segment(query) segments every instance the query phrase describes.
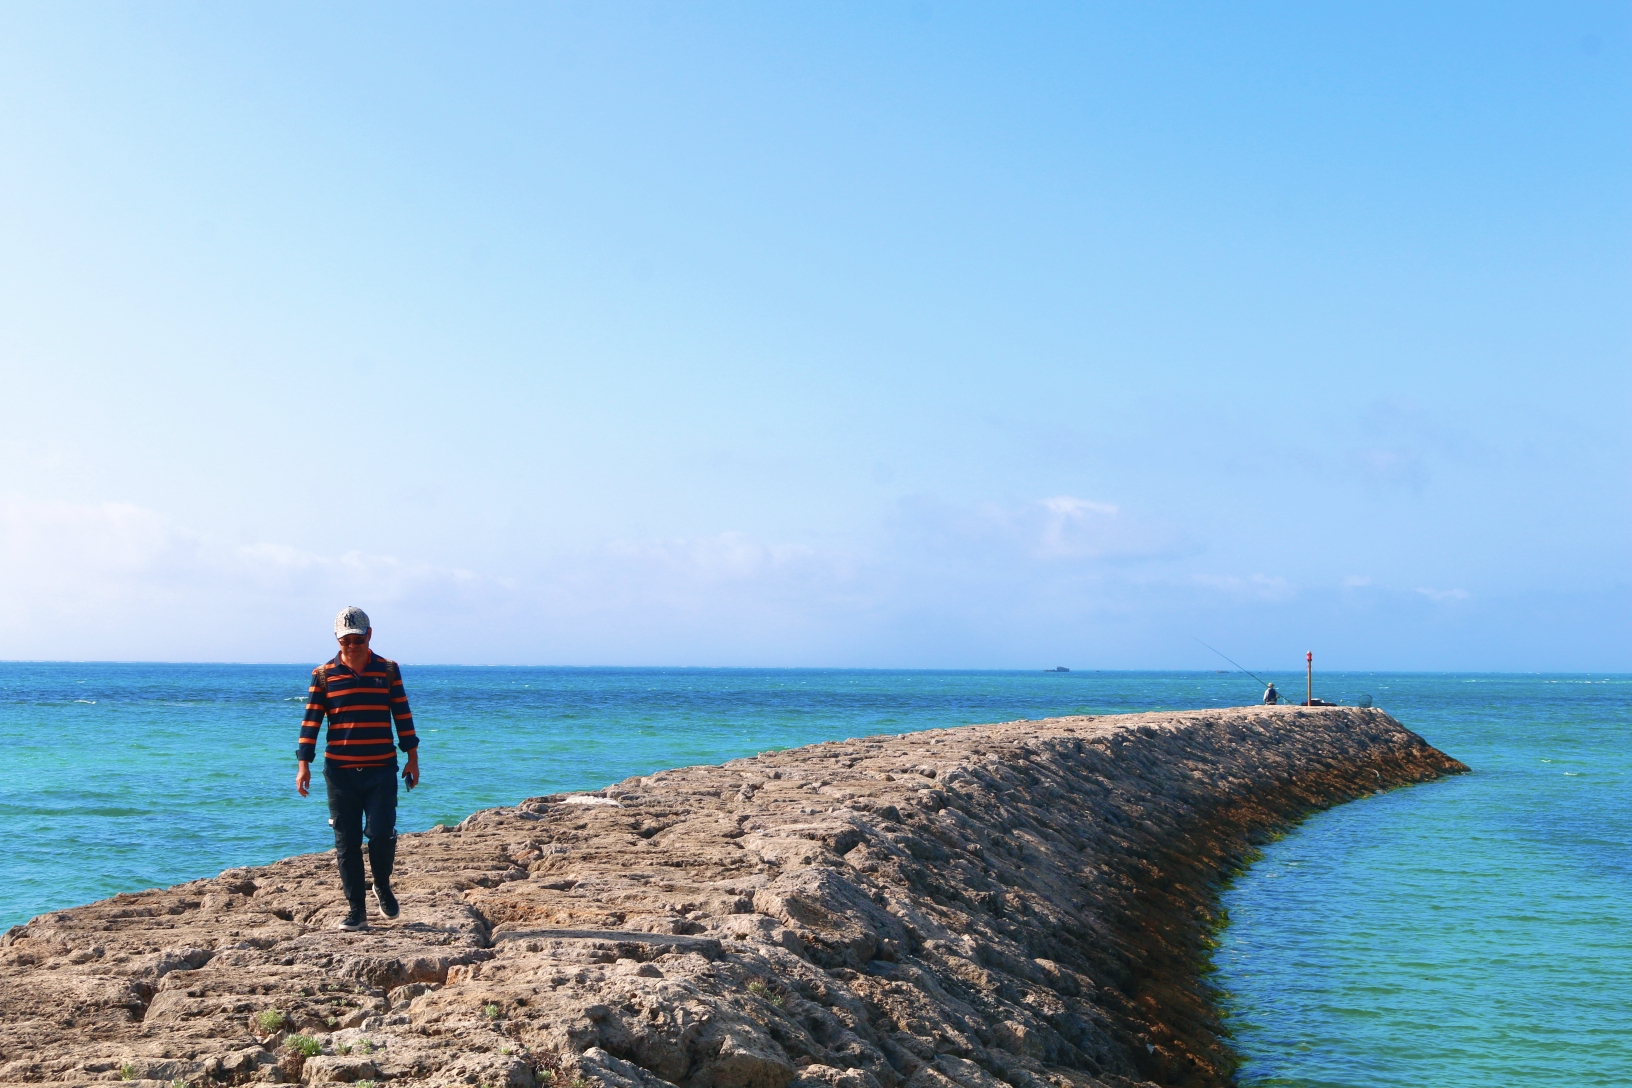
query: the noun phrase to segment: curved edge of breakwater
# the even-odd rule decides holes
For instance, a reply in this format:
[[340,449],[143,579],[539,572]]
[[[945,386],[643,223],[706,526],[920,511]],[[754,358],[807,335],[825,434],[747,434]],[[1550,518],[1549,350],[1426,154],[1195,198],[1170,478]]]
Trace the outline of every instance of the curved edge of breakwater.
[[342,910],[330,854],[312,855],[44,915],[0,938],[0,1083],[134,1081],[157,1085],[386,1081],[405,1083],[624,1088],[1068,1088],[1230,1084],[1236,1066],[1203,976],[1219,884],[1265,838],[1311,811],[1390,787],[1467,770],[1377,709],[1259,707],[1027,721],[843,741],[630,779],[590,795],[541,797],[400,840],[398,880],[403,916],[359,935],[332,929]]

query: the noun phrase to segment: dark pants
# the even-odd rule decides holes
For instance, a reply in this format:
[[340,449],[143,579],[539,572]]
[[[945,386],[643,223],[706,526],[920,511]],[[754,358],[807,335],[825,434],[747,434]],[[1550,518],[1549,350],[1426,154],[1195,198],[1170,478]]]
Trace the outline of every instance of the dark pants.
[[369,862],[374,880],[388,887],[394,863],[396,844],[395,826],[397,795],[397,769],[394,765],[361,769],[336,768],[330,763],[324,771],[329,808],[333,825],[341,883],[346,898],[351,907],[362,908],[366,903],[362,842],[365,835],[369,843]]

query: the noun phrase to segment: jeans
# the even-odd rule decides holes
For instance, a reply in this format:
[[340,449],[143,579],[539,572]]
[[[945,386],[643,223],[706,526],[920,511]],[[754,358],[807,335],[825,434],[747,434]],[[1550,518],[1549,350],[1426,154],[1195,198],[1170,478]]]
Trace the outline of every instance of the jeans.
[[366,835],[369,845],[369,864],[375,881],[389,888],[396,847],[397,767],[393,765],[349,770],[326,765],[323,773],[334,831],[337,857],[342,888],[350,906],[361,910],[367,904],[361,843]]

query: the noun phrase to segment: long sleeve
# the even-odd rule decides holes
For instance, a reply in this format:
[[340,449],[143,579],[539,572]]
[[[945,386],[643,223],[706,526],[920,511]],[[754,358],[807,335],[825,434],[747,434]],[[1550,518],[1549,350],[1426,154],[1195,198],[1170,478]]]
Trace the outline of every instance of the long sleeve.
[[297,751],[297,761],[310,762],[315,761],[315,751],[318,735],[328,708],[326,685],[319,682],[319,677],[327,671],[327,664],[314,668],[310,683],[307,702],[300,730]]
[[400,666],[393,662],[390,669],[391,675],[391,683],[389,691],[389,706],[395,726],[400,749],[405,752],[413,751],[419,743],[414,727],[411,711],[401,676]]

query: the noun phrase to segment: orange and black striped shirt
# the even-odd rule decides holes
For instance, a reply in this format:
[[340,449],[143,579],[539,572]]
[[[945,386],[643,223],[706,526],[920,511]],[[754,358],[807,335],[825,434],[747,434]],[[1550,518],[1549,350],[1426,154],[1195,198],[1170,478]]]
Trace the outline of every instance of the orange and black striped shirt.
[[398,664],[373,653],[360,675],[336,657],[314,669],[296,756],[303,763],[314,760],[316,743],[325,714],[328,720],[325,760],[332,764],[352,768],[394,765],[395,759],[392,731],[393,720],[400,747],[406,753],[419,745]]

